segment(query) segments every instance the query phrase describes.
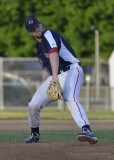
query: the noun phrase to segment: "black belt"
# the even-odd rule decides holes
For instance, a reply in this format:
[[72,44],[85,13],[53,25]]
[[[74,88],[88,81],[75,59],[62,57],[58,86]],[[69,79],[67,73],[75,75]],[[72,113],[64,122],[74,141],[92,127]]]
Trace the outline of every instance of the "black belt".
[[[63,69],[58,72],[58,74],[60,74],[69,70],[70,69],[70,65],[63,68]],[[78,62],[79,66],[81,66],[81,62]]]
[[65,67],[61,70],[57,73],[60,74],[69,70],[70,68],[70,66],[67,66]]

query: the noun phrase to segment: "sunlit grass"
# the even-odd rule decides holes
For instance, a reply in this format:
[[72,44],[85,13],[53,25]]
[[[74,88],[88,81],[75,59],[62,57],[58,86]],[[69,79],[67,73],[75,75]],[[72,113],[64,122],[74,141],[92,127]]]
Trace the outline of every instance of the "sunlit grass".
[[25,110],[2,110],[4,111],[0,111],[0,119],[26,119],[27,118],[27,114]]
[[[52,109],[49,108],[47,109],[42,110],[41,115],[41,119],[50,119],[65,120],[70,119],[68,120],[72,119],[72,117],[69,111],[70,110],[66,110]],[[2,110],[4,111],[0,111],[0,119],[3,119],[1,120],[6,119],[27,119],[27,110]],[[93,119],[100,120],[104,119],[109,120],[114,119],[114,112],[97,112],[93,111],[95,112],[87,112],[87,115],[89,119]]]

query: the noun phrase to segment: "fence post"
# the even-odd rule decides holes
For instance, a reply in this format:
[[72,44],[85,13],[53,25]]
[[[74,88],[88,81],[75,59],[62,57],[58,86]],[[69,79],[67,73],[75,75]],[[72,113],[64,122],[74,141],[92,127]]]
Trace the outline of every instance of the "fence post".
[[3,110],[4,108],[4,98],[3,85],[3,59],[4,58],[0,57],[0,110]]
[[109,83],[110,87],[111,99],[111,111],[114,111],[114,77],[113,73],[114,69],[114,51],[113,51],[109,59]]
[[90,75],[87,75],[85,76],[86,80],[86,111],[89,111],[90,109],[90,82],[91,78],[90,80]]

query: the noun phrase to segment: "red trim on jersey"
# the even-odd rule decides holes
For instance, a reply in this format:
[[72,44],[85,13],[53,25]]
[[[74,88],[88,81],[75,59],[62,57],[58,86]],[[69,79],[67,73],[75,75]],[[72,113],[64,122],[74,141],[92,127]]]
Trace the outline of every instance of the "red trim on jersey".
[[56,48],[51,48],[49,52],[49,54],[56,52],[58,52],[58,48],[54,47]]

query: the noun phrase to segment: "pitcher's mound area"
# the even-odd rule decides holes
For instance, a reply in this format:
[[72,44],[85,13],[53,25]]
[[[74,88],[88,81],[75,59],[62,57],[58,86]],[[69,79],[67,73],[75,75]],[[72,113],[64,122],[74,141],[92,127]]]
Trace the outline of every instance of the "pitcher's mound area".
[[114,144],[100,143],[93,145],[87,144],[89,143],[71,142],[49,142],[47,143],[41,142],[34,144],[26,144],[16,143],[0,143],[0,160],[10,160],[8,159],[15,160],[113,160],[114,158]]

